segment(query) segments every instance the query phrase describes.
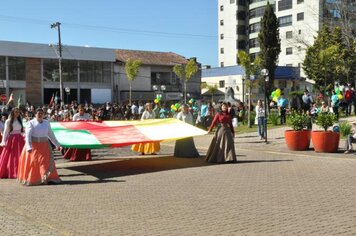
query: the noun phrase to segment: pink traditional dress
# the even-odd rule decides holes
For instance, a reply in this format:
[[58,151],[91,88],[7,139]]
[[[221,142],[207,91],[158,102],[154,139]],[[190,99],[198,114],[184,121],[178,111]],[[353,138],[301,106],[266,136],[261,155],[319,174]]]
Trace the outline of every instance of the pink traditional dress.
[[[2,140],[4,129],[4,124],[5,126],[4,122],[0,121],[0,143]],[[3,149],[2,145],[1,147],[0,145],[0,156],[1,154],[1,153]]]
[[18,168],[18,164],[20,155],[25,143],[24,138],[21,132],[22,127],[20,123],[17,119],[14,120],[12,126],[14,130],[10,131],[11,127],[11,119],[6,119],[5,126],[2,141],[0,145],[3,149],[0,155],[0,178],[9,178],[13,179],[17,177]]
[[[92,159],[91,156],[91,150],[89,149],[82,149],[72,148],[68,148],[64,155],[65,160],[66,159],[68,159],[71,161],[89,161]],[[85,113],[82,116],[78,113],[76,113],[73,117],[73,121],[87,121],[90,119],[89,114]]]
[[26,130],[26,141],[20,157],[19,164],[18,175],[17,179],[21,184],[26,185],[37,185],[51,183],[59,183],[62,181],[59,177],[56,169],[51,146],[48,139],[56,146],[60,146],[50,126],[50,124],[47,120],[43,120],[40,123],[36,118],[27,123]]

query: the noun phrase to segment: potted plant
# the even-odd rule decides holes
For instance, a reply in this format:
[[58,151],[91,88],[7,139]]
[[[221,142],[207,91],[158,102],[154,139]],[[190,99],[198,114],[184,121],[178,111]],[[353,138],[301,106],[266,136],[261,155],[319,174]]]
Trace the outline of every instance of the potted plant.
[[303,114],[293,111],[292,113],[287,116],[287,125],[291,127],[293,129],[291,130],[286,130],[285,133],[285,140],[287,145],[290,150],[294,150],[298,151],[305,150],[309,149],[311,133],[309,129],[308,131],[306,128],[310,119],[307,115]]
[[319,113],[314,122],[325,130],[316,130],[312,132],[311,136],[313,145],[316,152],[336,152],[339,146],[340,134],[339,132],[334,132],[330,130],[327,129],[332,126],[333,126],[336,121],[337,121],[337,117],[332,113]]

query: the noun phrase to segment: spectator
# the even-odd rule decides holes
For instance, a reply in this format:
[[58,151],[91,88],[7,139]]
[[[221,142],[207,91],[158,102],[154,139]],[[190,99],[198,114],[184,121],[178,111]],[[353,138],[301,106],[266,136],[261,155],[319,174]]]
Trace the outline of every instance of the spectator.
[[309,95],[309,91],[307,89],[304,91],[304,95],[302,97],[302,107],[304,112],[305,112],[309,111],[311,107],[311,102],[312,104],[313,100],[310,94]]

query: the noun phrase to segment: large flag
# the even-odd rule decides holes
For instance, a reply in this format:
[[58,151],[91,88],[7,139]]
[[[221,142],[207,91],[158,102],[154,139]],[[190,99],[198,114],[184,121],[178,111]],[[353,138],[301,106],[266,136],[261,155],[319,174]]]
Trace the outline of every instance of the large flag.
[[194,136],[207,134],[206,131],[173,118],[167,119],[152,119],[140,121],[123,121],[83,122],[51,122],[52,129],[61,146],[65,147],[82,148],[90,148],[92,149],[108,147],[120,147],[138,143],[144,143],[156,141],[169,141]]
[[51,99],[49,103],[49,107],[52,107],[54,104],[54,97],[55,97],[53,92]]

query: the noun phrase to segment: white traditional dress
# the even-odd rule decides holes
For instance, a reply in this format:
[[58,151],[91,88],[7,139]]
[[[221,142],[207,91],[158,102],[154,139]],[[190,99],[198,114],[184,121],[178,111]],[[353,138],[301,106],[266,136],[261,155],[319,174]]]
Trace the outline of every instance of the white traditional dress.
[[61,181],[59,177],[56,169],[52,151],[49,141],[49,138],[53,144],[58,147],[60,146],[50,126],[50,124],[47,120],[43,120],[40,123],[36,118],[28,122],[26,128],[26,136],[25,147],[23,148],[21,156],[19,162],[19,168],[17,180],[22,184],[27,185],[37,185],[51,183],[60,183]]

